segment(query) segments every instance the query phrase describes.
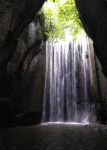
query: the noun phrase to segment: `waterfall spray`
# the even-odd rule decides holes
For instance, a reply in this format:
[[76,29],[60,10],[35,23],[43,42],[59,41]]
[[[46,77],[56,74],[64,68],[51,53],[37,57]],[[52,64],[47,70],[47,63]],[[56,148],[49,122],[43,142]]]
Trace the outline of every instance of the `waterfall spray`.
[[88,49],[88,38],[84,36],[79,38],[75,41],[70,40],[68,39],[65,41],[60,41],[56,43],[52,44],[48,42],[47,41],[46,56],[46,76],[45,87],[43,105],[43,111],[42,122],[77,122],[81,123],[88,120],[90,112],[90,108],[91,106],[89,102],[89,70]]

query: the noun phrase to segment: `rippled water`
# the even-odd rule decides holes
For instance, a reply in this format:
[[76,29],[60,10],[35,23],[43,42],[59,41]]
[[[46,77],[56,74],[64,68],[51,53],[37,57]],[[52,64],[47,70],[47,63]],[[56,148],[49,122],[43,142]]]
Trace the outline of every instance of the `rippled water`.
[[27,127],[18,127],[9,129],[5,129],[1,131],[1,137],[0,135],[1,143],[1,148],[0,150],[106,150],[107,148],[107,132],[100,131],[96,132],[89,128],[84,128],[84,126],[80,125],[60,124],[50,124],[46,125],[39,125]]

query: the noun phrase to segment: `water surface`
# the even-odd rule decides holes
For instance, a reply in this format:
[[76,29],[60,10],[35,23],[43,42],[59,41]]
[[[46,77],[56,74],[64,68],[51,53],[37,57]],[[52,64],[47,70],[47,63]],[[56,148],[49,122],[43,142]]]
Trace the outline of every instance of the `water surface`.
[[18,127],[6,129],[2,130],[1,133],[0,140],[1,138],[1,150],[106,150],[107,148],[107,134],[106,130],[105,132],[100,131],[96,132],[89,128],[83,128],[85,127],[81,125],[61,124],[48,124],[46,125],[38,125],[26,127]]

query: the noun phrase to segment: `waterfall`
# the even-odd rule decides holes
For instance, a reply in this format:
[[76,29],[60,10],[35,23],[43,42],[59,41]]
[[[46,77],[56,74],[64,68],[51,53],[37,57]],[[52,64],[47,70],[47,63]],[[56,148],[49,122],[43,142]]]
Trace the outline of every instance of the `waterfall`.
[[68,39],[65,41],[60,41],[56,43],[50,44],[52,43],[47,42],[46,47],[46,76],[45,87],[43,105],[43,109],[42,122],[77,122],[81,123],[88,120],[90,112],[91,105],[90,104],[90,100],[89,79],[89,72],[88,47],[88,38],[84,36],[79,38],[75,41],[70,40]]

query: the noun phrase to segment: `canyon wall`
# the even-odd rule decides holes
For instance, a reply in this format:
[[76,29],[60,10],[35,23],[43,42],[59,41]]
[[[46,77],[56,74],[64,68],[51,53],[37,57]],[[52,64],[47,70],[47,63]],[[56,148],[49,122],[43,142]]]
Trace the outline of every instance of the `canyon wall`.
[[[95,103],[96,115],[98,122],[101,122],[106,123],[107,121],[107,78],[106,80],[107,76],[107,1],[105,0],[75,0],[75,2],[77,9],[79,13],[79,16],[82,22],[84,28],[89,37],[93,40],[94,51],[95,55],[94,57],[96,72],[97,85],[98,89],[98,93],[95,94],[96,95],[95,97],[96,101]],[[95,93],[95,91],[93,92]]]
[[46,36],[44,33],[44,16],[41,12],[41,15],[36,15],[39,9],[41,8],[44,1],[42,0],[33,0],[31,1],[27,0],[19,1],[7,0],[6,2],[0,1],[0,40],[0,101],[1,111],[0,115],[2,124],[1,125],[2,127],[20,125],[27,125],[40,122],[41,118],[42,110],[42,105],[44,89],[45,75],[45,46]]
[[[43,14],[38,16],[37,13],[40,9],[45,1],[46,0],[20,0],[22,1],[16,0],[1,0],[0,3],[0,101],[1,111],[0,115],[2,123],[2,127],[7,126],[24,125],[28,125],[40,122],[42,113],[43,95],[44,90],[45,72],[45,46],[46,36],[44,33],[44,19]],[[92,60],[94,68],[92,71],[93,76],[92,83],[93,95],[95,99],[95,105],[94,107],[96,115],[96,121],[106,123],[107,121],[107,58],[107,4],[106,0],[75,0],[76,5],[79,12],[80,19],[81,19],[85,30],[88,35],[93,41],[94,51],[92,47],[91,49],[93,54]],[[89,45],[92,46],[92,44]]]
[[[107,118],[107,79],[102,72],[102,68],[100,63],[95,53],[92,40],[90,40],[89,45],[89,49],[88,53],[89,57],[90,71],[90,85],[91,83],[90,89],[91,89],[94,101],[94,104],[92,114],[90,116],[90,123],[96,122],[98,123],[102,123],[106,124]],[[95,120],[92,120],[93,119]]]
[[105,0],[75,0],[75,2],[77,9],[79,13],[79,16],[83,24],[83,26],[85,30],[88,35],[93,41],[94,49],[97,56],[101,64],[103,73],[107,77],[107,45],[107,1]]

